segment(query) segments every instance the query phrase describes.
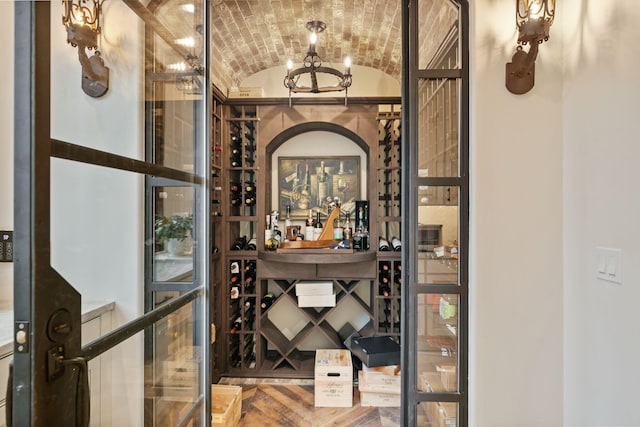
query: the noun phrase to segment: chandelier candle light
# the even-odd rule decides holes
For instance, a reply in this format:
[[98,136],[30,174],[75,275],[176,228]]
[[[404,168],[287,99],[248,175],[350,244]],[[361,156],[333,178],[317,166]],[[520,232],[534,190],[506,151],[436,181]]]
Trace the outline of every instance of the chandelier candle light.
[[[287,64],[287,73],[284,79],[284,86],[289,89],[289,104],[291,107],[291,93],[316,93],[338,91],[345,91],[345,106],[347,103],[347,92],[352,83],[352,77],[350,69],[351,65],[351,59],[347,56],[344,61],[345,69],[344,73],[334,68],[323,66],[322,61],[316,50],[316,45],[319,33],[323,32],[326,28],[326,24],[321,21],[314,20],[307,23],[306,26],[307,30],[311,32],[309,39],[309,47],[301,67],[293,69],[293,63],[290,59]],[[318,80],[319,75],[323,74],[335,77],[335,84],[331,85],[321,85]],[[301,76],[308,75],[303,83]]]

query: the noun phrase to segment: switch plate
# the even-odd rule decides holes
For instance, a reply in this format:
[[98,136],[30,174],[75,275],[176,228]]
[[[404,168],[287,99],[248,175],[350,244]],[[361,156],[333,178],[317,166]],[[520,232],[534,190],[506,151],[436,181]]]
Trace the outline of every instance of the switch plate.
[[622,267],[621,263],[622,253],[621,249],[608,248],[602,247],[596,247],[596,277],[599,279],[621,284],[622,282]]
[[0,262],[13,262],[13,231],[0,231]]

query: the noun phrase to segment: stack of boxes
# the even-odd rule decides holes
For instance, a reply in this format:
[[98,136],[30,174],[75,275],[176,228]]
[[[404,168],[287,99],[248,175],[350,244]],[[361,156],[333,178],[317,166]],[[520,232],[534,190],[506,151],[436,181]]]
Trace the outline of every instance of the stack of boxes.
[[353,403],[353,370],[351,354],[348,350],[332,349],[318,349],[316,353],[314,373],[314,398],[316,407],[352,407]]
[[394,365],[375,367],[370,368],[363,364],[363,368],[358,374],[361,406],[388,407],[400,407],[401,379],[399,366]]
[[296,295],[298,299],[298,307],[334,307],[336,304],[336,296],[333,289],[333,281],[304,281],[296,284]]

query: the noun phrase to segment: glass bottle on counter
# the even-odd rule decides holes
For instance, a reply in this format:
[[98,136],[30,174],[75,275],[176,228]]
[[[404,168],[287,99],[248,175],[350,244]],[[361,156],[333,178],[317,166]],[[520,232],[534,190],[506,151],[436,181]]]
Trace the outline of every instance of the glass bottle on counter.
[[313,240],[318,240],[323,230],[323,225],[320,218],[320,213],[319,209],[316,213],[316,219],[314,231]]
[[348,211],[346,214],[346,218],[343,229],[343,238],[347,240],[352,240],[353,234],[353,232],[350,220],[350,214]]
[[289,231],[292,224],[290,213],[291,208],[290,205],[286,205],[285,228],[285,235],[284,240],[288,242]]
[[308,217],[306,221],[305,228],[305,237],[304,235],[305,240],[309,241],[313,240],[314,235],[315,223],[315,219],[313,218],[312,209],[309,209]]

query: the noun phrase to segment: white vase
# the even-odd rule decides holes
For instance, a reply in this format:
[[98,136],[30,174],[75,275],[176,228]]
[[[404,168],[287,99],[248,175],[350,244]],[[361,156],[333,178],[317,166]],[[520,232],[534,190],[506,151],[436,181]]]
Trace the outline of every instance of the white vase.
[[186,239],[180,240],[175,238],[171,238],[167,240],[167,252],[171,255],[185,255],[187,248],[187,243]]

